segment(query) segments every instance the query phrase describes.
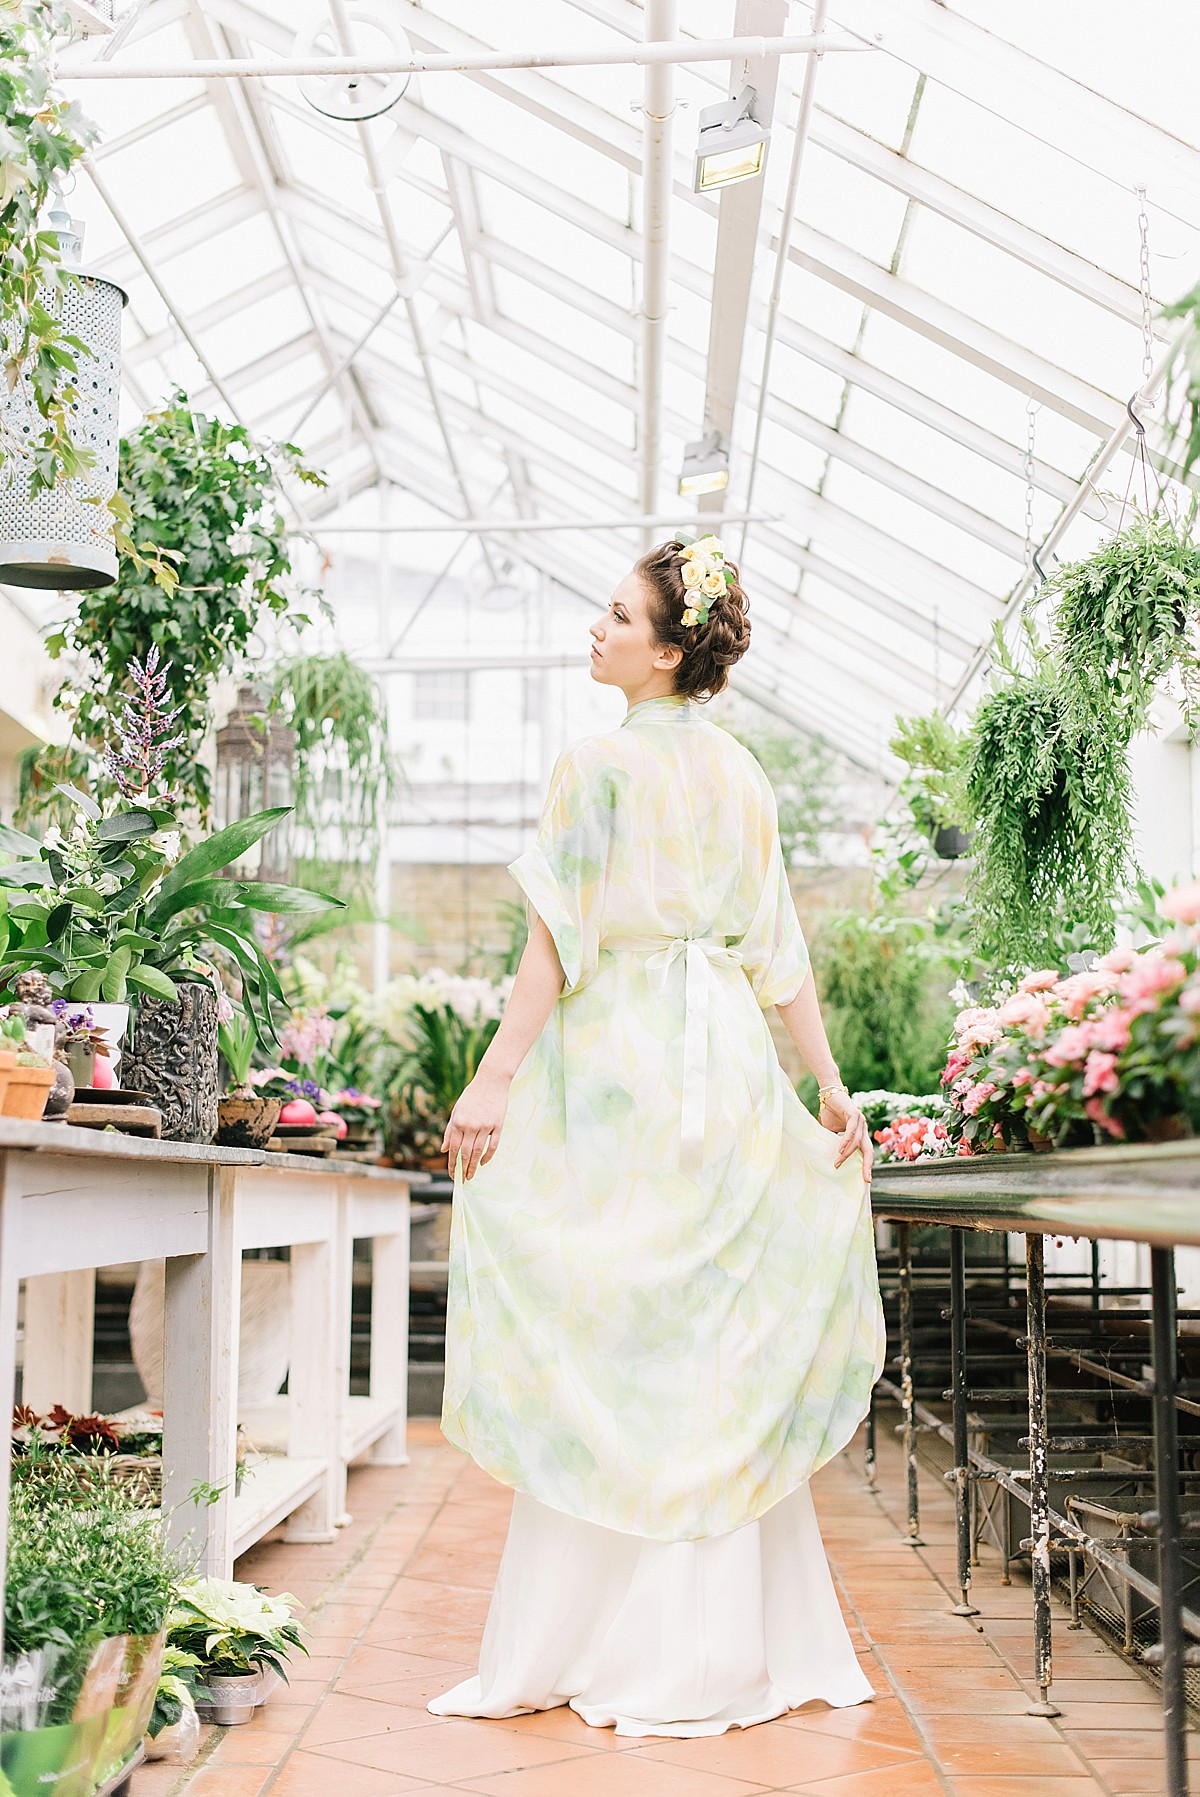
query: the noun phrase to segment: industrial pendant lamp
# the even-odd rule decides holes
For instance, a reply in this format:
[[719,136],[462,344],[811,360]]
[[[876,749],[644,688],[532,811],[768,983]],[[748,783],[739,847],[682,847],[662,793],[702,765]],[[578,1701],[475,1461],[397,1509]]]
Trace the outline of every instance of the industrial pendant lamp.
[[736,97],[702,110],[699,116],[700,126],[694,164],[694,190],[700,194],[758,177],[764,167],[769,128],[755,118],[756,91],[748,85]]

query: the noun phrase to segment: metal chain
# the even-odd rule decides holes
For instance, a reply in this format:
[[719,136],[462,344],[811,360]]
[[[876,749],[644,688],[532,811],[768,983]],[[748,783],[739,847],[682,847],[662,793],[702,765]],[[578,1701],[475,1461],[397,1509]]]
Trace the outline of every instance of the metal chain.
[[1143,385],[1149,384],[1154,368],[1154,342],[1152,320],[1152,303],[1148,237],[1148,218],[1146,208],[1146,189],[1140,186],[1136,191],[1138,199],[1138,224],[1140,243],[1140,287],[1142,318],[1143,352],[1142,365]]

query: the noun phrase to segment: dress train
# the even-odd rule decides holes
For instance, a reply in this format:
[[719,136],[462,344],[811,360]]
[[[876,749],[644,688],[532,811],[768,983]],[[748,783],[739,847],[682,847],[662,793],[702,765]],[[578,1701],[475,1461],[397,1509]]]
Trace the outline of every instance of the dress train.
[[613,1726],[618,1735],[708,1736],[764,1722],[817,1698],[839,1708],[871,1699],[873,1689],[858,1663],[840,1611],[807,1483],[792,1492],[757,1520],[721,1535],[670,1543],[629,1535],[562,1514],[518,1490],[482,1640],[479,1672],[427,1704],[432,1714],[500,1718],[568,1704],[591,1726]]

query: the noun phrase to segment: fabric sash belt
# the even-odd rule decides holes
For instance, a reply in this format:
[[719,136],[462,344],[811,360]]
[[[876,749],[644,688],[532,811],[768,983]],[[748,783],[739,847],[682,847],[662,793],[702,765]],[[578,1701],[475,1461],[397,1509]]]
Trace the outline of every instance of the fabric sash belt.
[[650,954],[645,966],[659,989],[665,991],[671,969],[680,957],[684,958],[685,994],[680,1171],[697,1179],[702,1169],[707,1093],[708,1029],[710,998],[714,966],[740,966],[743,956],[722,937],[646,936],[605,937],[602,949]]

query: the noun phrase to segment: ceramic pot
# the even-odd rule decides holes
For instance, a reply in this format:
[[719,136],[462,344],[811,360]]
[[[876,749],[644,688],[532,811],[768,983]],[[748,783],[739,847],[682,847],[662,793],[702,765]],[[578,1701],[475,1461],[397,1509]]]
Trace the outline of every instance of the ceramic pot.
[[17,1063],[10,1072],[4,1098],[3,1115],[28,1120],[38,1120],[42,1117],[48,1095],[56,1080],[53,1067],[23,1066]]
[[69,1044],[66,1049],[67,1062],[77,1089],[87,1089],[92,1087],[94,1075],[96,1056],[95,1048],[87,1041],[79,1040]]
[[75,1095],[75,1082],[70,1069],[65,1061],[56,1059],[52,1066],[54,1081],[46,1098],[43,1114],[47,1120],[64,1120]]
[[262,1095],[246,1096],[231,1094],[220,1098],[218,1106],[219,1119],[216,1142],[223,1147],[263,1148],[271,1138],[278,1122],[283,1102],[282,1097]]
[[206,1144],[212,1141],[218,1128],[218,1000],[210,981],[180,981],[178,1000],[170,1001],[146,994],[139,996],[132,1044],[124,1051],[120,1084],[128,1089],[146,1092],[162,1114],[162,1139]]
[[946,860],[955,860],[968,855],[971,851],[973,843],[973,833],[965,831],[960,826],[951,825],[938,828],[932,838],[934,851],[938,858]]
[[124,1040],[129,1022],[130,1006],[126,1003],[110,1003],[98,1002],[90,1005],[94,1025],[103,1035],[109,1047],[109,1067],[115,1073],[121,1061],[121,1045]]
[[223,1726],[233,1726],[247,1723],[252,1719],[257,1700],[260,1683],[260,1674],[256,1671],[239,1675],[200,1674],[211,1698],[202,1706],[214,1722]]

